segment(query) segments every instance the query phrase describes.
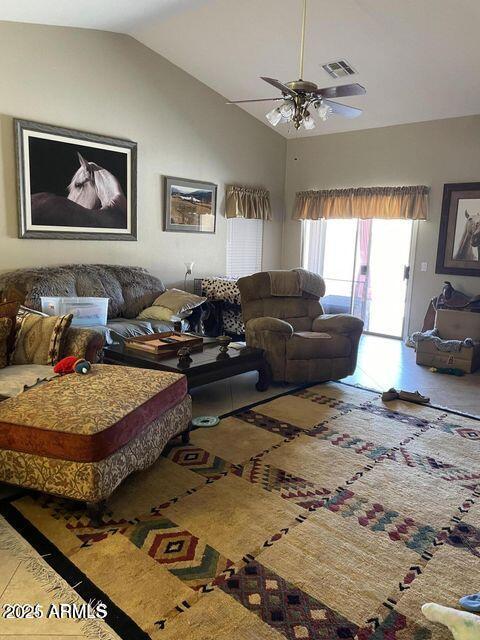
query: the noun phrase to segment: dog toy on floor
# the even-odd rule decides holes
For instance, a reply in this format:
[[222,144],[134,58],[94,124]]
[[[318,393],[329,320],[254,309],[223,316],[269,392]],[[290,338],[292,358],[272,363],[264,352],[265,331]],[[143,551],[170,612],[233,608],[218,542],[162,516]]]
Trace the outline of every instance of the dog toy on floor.
[[430,371],[437,373],[457,376],[460,377],[464,375],[465,373],[462,369],[449,367],[432,367],[431,366]]
[[422,612],[428,620],[442,624],[448,627],[453,636],[454,640],[478,640],[480,637],[480,617],[472,613],[466,611],[462,611],[433,603],[427,603],[422,606]]
[[60,375],[64,375],[72,373],[84,374],[88,373],[91,369],[91,364],[87,360],[75,357],[76,356],[67,356],[61,360],[56,364],[54,368],[54,372]]
[[480,612],[480,592],[475,594],[467,595],[459,599],[459,604],[465,609],[472,612]]
[[217,416],[199,416],[192,419],[192,425],[195,427],[213,427],[219,424],[220,420]]

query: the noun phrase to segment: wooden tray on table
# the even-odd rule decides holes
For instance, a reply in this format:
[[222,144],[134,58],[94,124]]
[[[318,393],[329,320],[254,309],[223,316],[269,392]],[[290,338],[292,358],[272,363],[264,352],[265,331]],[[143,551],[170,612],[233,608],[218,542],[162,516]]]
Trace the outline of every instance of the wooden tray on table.
[[173,331],[156,333],[125,340],[125,346],[129,349],[136,349],[156,355],[160,358],[167,358],[176,355],[179,349],[187,346],[193,352],[203,350],[203,338],[192,334]]

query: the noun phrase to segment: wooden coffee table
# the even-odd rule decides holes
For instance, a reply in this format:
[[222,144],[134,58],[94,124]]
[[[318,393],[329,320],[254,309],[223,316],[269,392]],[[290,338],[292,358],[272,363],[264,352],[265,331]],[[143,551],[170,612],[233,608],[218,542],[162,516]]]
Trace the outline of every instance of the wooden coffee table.
[[187,366],[179,364],[178,357],[160,358],[154,354],[126,347],[122,344],[107,345],[104,350],[103,362],[109,364],[115,364],[180,373],[186,375],[189,389],[227,378],[250,371],[258,371],[258,379],[255,388],[259,391],[267,390],[271,381],[271,375],[269,366],[265,358],[264,351],[260,349],[246,347],[241,350],[229,348],[227,358],[219,357],[219,345],[213,340],[205,339],[203,351],[191,353],[192,362]]

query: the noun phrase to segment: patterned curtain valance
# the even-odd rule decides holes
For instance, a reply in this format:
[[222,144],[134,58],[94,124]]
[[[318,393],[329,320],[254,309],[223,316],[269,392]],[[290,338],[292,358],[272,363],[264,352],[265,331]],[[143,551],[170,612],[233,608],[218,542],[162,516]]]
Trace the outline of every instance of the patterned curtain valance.
[[271,220],[271,214],[270,195],[268,190],[265,189],[231,185],[226,187],[226,199],[225,214],[227,218],[231,218],[240,217],[250,219],[254,219]]
[[302,220],[333,219],[346,219],[351,218],[370,219],[374,218],[423,220],[427,220],[429,187],[420,185],[418,186],[388,187],[356,188],[325,190],[313,190],[296,193],[293,219]]

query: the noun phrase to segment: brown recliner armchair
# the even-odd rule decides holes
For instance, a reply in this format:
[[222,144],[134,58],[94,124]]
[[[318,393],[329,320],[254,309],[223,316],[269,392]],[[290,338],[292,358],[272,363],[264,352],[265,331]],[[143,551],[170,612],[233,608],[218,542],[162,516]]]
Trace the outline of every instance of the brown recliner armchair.
[[363,328],[363,320],[348,314],[325,315],[319,300],[325,293],[325,283],[319,275],[301,269],[293,270],[262,272],[239,279],[237,283],[241,294],[242,312],[246,330],[246,345],[264,349],[274,380],[294,383],[307,382],[318,382],[341,379],[353,373],[356,366],[359,341]]

